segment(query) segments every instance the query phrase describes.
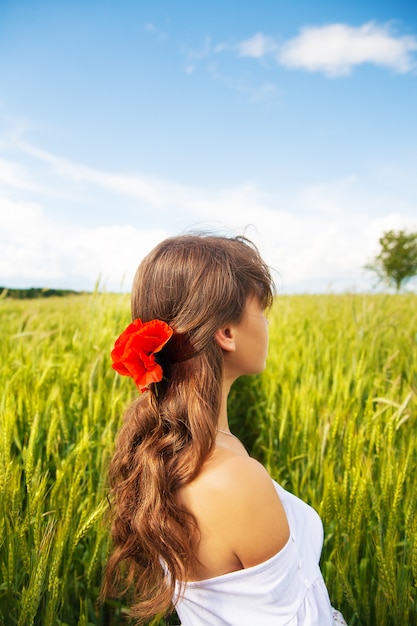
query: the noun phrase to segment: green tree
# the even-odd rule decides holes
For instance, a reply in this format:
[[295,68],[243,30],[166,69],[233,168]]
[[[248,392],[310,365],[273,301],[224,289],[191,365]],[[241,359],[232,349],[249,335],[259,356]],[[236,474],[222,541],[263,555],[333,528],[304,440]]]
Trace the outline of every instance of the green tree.
[[395,231],[391,230],[383,233],[379,240],[380,247],[380,251],[372,262],[367,264],[365,268],[375,272],[381,280],[389,285],[394,285],[397,292],[401,289],[402,285],[410,279],[417,275],[417,232],[408,232],[404,230]]

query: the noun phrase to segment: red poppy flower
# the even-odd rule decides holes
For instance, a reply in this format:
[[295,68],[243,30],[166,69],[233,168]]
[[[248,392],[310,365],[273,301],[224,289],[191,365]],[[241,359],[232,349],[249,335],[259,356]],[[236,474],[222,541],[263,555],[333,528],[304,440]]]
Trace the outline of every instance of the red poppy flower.
[[163,377],[162,367],[155,361],[155,353],[159,352],[171,337],[173,333],[172,328],[163,321],[155,320],[143,323],[140,319],[136,319],[129,325],[116,341],[111,356],[113,362],[112,366],[119,374],[132,377],[136,385],[141,392],[148,390],[149,384],[161,381]]

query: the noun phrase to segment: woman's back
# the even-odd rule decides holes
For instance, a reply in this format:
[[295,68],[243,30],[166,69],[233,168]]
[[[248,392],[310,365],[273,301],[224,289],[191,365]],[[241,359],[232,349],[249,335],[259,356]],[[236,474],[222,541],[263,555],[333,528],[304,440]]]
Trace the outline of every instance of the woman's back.
[[288,542],[289,530],[286,515],[277,493],[266,470],[256,461],[250,457],[238,440],[222,433],[218,433],[216,448],[204,465],[196,479],[182,488],[178,494],[178,503],[186,508],[196,519],[199,533],[192,539],[199,563],[196,570],[191,576],[193,580],[209,578],[256,565],[275,555]]

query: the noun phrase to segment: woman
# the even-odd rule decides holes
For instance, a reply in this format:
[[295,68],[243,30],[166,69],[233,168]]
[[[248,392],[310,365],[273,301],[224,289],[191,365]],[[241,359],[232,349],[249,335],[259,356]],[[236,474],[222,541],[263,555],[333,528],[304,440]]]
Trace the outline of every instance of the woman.
[[165,240],[144,259],[137,271],[132,289],[132,323],[119,338],[112,353],[113,367],[121,374],[132,376],[142,395],[128,408],[110,468],[110,480],[114,497],[112,534],[115,546],[107,567],[104,594],[133,592],[132,615],[142,623],[175,607],[183,626],[249,625],[276,626],[292,624],[325,626],[344,622],[339,613],[336,618],[318,564],[322,543],[322,526],[318,515],[307,505],[282,489],[229,431],[226,403],[231,385],[239,376],[260,373],[265,367],[268,348],[268,328],[265,313],[273,302],[273,285],[270,272],[253,245],[244,238],[186,235]]

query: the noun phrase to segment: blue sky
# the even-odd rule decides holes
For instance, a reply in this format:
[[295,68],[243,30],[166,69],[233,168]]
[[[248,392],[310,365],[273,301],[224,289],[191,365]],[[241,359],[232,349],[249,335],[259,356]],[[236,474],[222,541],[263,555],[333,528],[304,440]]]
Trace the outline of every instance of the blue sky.
[[106,290],[128,289],[138,262],[162,238],[192,229],[204,229],[229,234],[245,233],[256,242],[266,260],[276,271],[280,290],[285,293],[371,290],[376,280],[362,268],[378,249],[378,239],[386,229],[417,229],[417,4],[413,2],[326,2],[266,0],[146,0],[94,1],[0,0],[0,285],[11,287],[37,286],[91,289],[99,278]]

